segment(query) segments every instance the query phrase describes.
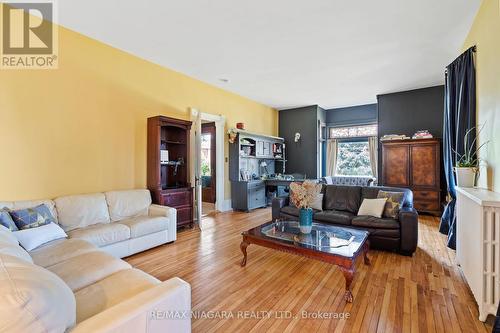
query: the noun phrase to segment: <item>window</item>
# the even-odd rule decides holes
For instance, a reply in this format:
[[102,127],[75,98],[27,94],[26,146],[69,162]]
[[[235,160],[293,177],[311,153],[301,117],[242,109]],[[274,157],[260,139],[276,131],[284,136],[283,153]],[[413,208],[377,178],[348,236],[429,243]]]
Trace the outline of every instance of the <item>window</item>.
[[330,138],[345,138],[364,137],[377,136],[377,124],[372,125],[357,126],[345,127],[340,127],[336,128],[334,127],[330,128]]
[[347,176],[372,176],[370,161],[368,141],[360,141],[358,142],[339,142],[337,150],[337,160],[336,175]]
[[377,131],[378,129],[376,124],[371,125],[355,126],[346,127],[330,128],[329,133],[330,138],[337,139],[337,164],[335,174],[341,176],[372,176],[368,139],[368,137],[377,136]]

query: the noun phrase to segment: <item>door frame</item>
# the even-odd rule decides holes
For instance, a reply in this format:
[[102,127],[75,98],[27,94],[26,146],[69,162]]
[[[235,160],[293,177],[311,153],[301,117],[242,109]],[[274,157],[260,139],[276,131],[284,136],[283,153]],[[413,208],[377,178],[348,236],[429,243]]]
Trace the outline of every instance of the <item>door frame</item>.
[[[204,121],[215,122],[216,132],[215,146],[216,146],[215,154],[216,154],[215,160],[216,164],[216,190],[215,207],[216,211],[226,211],[225,207],[224,174],[224,143],[225,131],[226,117],[222,115],[217,115],[201,112],[194,108],[190,108],[190,114],[191,120],[195,120],[200,112],[200,119]],[[192,144],[190,148],[191,152],[190,154],[194,163],[191,163],[191,180],[192,184],[195,184],[195,163],[198,163],[195,158],[195,148]],[[195,128],[192,128],[191,133],[192,142],[195,142]]]

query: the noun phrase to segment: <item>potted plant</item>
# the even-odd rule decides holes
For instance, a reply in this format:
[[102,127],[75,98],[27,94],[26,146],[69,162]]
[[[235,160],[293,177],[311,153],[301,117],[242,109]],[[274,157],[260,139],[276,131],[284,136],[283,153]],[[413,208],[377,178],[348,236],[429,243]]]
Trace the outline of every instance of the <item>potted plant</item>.
[[290,184],[290,199],[293,205],[299,208],[299,226],[301,233],[308,234],[311,232],[312,227],[312,223],[313,211],[311,207],[312,204],[320,193],[323,186],[314,182],[314,181],[307,180],[302,183],[303,184],[294,182]]
[[479,171],[479,165],[480,159],[478,156],[480,149],[486,145],[490,141],[486,141],[474,149],[474,146],[479,135],[483,127],[478,130],[475,138],[469,144],[469,135],[477,128],[475,127],[469,129],[466,133],[464,137],[464,153],[460,154],[454,150],[457,156],[457,160],[455,169],[457,182],[457,186],[462,187],[473,187],[475,184],[476,177]]

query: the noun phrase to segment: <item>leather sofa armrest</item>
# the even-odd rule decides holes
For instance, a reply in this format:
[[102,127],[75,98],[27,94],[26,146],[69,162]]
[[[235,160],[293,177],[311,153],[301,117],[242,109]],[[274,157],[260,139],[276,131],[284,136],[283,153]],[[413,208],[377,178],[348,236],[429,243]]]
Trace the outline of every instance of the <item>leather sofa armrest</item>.
[[403,207],[399,213],[399,219],[400,225],[401,239],[400,250],[402,254],[409,255],[411,256],[415,251],[417,247],[418,239],[418,213],[414,208],[410,207]]
[[72,333],[83,333],[92,332],[96,333],[113,332],[135,332],[154,333],[175,332],[186,333],[191,332],[191,288],[188,283],[178,278],[173,278],[159,284],[105,310],[77,324],[74,328],[69,330]]
[[289,204],[289,197],[287,196],[285,197],[279,197],[273,198],[272,203],[272,219],[273,221],[280,218],[280,216],[281,208]]
[[169,219],[168,237],[169,241],[176,241],[177,223],[177,213],[176,209],[171,207],[154,204],[149,206],[149,216],[165,216]]

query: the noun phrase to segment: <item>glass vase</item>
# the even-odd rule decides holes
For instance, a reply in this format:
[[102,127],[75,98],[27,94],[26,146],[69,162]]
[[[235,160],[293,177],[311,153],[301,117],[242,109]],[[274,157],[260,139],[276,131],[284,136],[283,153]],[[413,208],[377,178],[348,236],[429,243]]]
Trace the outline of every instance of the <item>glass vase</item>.
[[304,234],[308,234],[310,233],[312,228],[313,212],[312,208],[301,208],[299,212],[299,226],[300,232]]

